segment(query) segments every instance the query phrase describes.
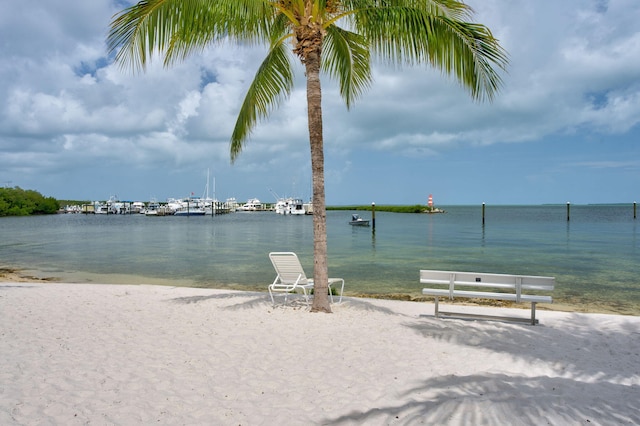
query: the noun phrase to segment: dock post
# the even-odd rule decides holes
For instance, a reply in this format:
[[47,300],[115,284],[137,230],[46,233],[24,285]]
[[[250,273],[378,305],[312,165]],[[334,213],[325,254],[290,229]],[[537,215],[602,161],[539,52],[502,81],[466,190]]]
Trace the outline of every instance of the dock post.
[[637,204],[634,200],[633,205],[633,218],[636,219]]
[[372,210],[372,230],[375,231],[375,202],[372,202],[371,206]]
[[485,223],[485,204],[483,201],[482,206],[482,224],[484,227]]
[[570,202],[567,202],[567,221],[570,221]]

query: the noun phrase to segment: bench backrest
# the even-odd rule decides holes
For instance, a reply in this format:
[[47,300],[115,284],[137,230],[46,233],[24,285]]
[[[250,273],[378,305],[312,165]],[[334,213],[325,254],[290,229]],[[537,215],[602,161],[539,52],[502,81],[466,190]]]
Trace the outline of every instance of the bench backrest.
[[553,291],[555,286],[555,277],[519,275],[498,274],[486,273],[462,272],[427,270],[420,270],[420,282],[424,284],[439,285],[446,286],[452,294],[455,288],[463,286],[467,287],[490,288],[502,289],[516,293],[518,301],[523,291],[542,292]]

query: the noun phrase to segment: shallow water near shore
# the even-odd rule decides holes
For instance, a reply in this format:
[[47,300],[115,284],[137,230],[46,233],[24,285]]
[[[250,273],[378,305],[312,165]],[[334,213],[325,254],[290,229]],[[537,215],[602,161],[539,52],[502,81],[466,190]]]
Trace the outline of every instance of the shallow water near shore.
[[[350,211],[327,211],[329,276],[346,278],[346,295],[385,295],[389,297],[419,298],[422,294],[418,278],[419,269],[432,269],[555,276],[557,282],[553,307],[569,310],[640,315],[640,239],[638,235],[638,219],[634,219],[632,205],[571,206],[569,221],[566,206],[487,206],[483,226],[481,206],[444,206],[445,214],[407,214],[376,212],[376,227],[350,227]],[[74,214],[49,216],[0,218],[0,266],[26,269],[34,276],[55,277],[63,281],[141,284],[163,284],[265,291],[275,275],[267,255],[271,251],[295,251],[310,277],[313,270],[313,229],[311,216],[282,216],[271,212],[237,213],[210,217],[146,217],[142,215],[90,215]],[[370,218],[370,212],[360,212],[363,217]]]

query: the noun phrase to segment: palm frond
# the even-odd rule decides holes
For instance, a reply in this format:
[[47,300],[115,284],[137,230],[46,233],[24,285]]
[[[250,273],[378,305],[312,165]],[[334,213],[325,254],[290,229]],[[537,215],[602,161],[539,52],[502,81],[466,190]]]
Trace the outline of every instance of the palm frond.
[[239,113],[231,139],[231,161],[233,162],[241,151],[251,131],[259,119],[266,118],[269,114],[278,104],[289,96],[293,85],[293,75],[292,71],[290,49],[284,42],[280,41],[273,45],[257,72],[249,88]]
[[362,94],[372,83],[369,49],[365,38],[358,34],[344,30],[334,25],[327,27],[323,47],[323,70],[339,82],[340,93],[349,109],[354,100]]
[[[457,2],[450,0],[425,0],[421,1],[399,0],[390,0],[394,5],[387,7],[369,8],[355,11],[353,20],[357,32],[364,35],[369,42],[372,53],[391,63],[412,65],[427,63],[441,70],[446,74],[451,74],[468,90],[474,99],[492,99],[496,91],[501,85],[501,78],[496,69],[504,70],[508,61],[507,55],[486,26],[456,19],[458,14],[468,12],[468,8],[455,9],[453,14],[446,8],[434,8],[433,3],[446,3],[453,8]],[[425,9],[406,6],[410,3],[430,4]]]
[[251,44],[261,42],[269,38],[269,34],[275,15],[271,3],[267,1],[245,0],[220,0],[213,2],[209,0],[196,0],[201,5],[193,9],[187,9],[181,17],[181,24],[174,33],[165,58],[166,65],[183,60],[192,53],[200,52],[213,42],[226,40]]
[[439,15],[458,20],[466,20],[471,19],[473,12],[472,8],[463,2],[456,0],[340,0],[342,10],[351,12],[356,11],[363,11],[373,9],[382,9],[405,8],[419,9],[430,15]]
[[164,54],[166,66],[185,59],[188,55],[202,50],[212,43],[227,39],[246,42],[263,41],[274,16],[271,3],[267,0],[217,0],[213,2],[209,0],[142,0],[113,17],[107,40],[109,53],[116,53],[116,60],[124,67],[129,67],[135,70],[144,70],[153,53],[158,52]]
[[169,43],[171,35],[170,30],[173,20],[168,18],[175,12],[172,0],[141,0],[141,1],[115,15],[112,20],[107,42],[109,53],[116,53],[116,60],[121,66],[133,68],[134,70],[145,69],[154,49],[161,49]]

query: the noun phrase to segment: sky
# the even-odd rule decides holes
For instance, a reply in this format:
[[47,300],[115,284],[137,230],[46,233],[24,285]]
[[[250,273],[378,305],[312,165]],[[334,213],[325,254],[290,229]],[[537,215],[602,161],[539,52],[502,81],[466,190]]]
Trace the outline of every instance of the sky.
[[[588,203],[632,203],[640,197],[640,0],[468,0],[475,11],[474,21],[487,25],[509,54],[509,68],[502,75],[504,85],[492,102],[475,102],[456,81],[429,67],[390,66],[375,60],[373,85],[348,110],[329,77],[322,77],[324,127],[326,204],[425,204],[432,193],[435,205]],[[105,41],[112,15],[133,2],[119,0],[0,0],[0,186],[37,190],[43,195],[65,200],[105,200],[114,195],[121,200],[144,201],[210,194],[220,200],[257,198],[272,203],[279,197],[311,198],[311,172],[303,69],[298,65],[294,92],[267,119],[259,123],[236,162],[231,164],[228,143],[242,100],[266,51],[264,46],[215,45],[167,69],[157,59],[141,74],[121,67],[108,55]]]

